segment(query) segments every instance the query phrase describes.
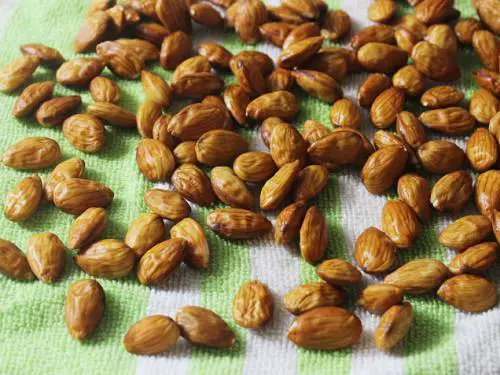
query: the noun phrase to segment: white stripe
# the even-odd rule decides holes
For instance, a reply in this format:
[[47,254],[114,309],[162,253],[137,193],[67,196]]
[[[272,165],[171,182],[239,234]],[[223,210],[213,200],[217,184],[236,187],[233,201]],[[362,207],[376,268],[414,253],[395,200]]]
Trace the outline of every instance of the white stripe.
[[0,35],[3,34],[8,24],[10,19],[17,7],[21,3],[15,0],[3,0],[0,4]]

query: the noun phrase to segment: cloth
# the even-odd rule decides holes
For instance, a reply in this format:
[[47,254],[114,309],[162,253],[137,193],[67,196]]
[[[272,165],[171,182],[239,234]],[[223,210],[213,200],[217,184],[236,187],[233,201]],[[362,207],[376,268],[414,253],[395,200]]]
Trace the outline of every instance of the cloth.
[[[85,342],[73,341],[67,333],[64,318],[64,300],[68,286],[74,281],[88,276],[76,267],[69,252],[62,280],[50,285],[38,281],[23,283],[0,276],[0,374],[7,374],[191,374],[299,374],[303,375],[338,374],[427,374],[500,374],[498,351],[500,344],[500,307],[479,314],[469,314],[458,311],[432,296],[406,297],[414,307],[414,321],[408,336],[391,353],[382,353],[374,348],[372,336],[380,318],[355,306],[356,292],[351,292],[348,307],[362,319],[364,330],[361,341],[352,348],[330,352],[299,349],[287,340],[286,334],[293,318],[282,306],[283,295],[297,284],[318,280],[314,268],[299,258],[296,249],[275,245],[271,235],[248,241],[228,241],[211,232],[203,223],[210,208],[195,208],[192,215],[205,226],[211,249],[210,269],[203,271],[180,267],[162,286],[149,288],[140,285],[134,276],[121,280],[98,279],[106,292],[106,310],[104,318],[93,336]],[[85,160],[88,169],[87,176],[110,186],[116,194],[110,210],[110,224],[106,232],[106,238],[123,238],[129,225],[138,214],[147,210],[143,202],[143,192],[153,185],[145,181],[135,164],[135,148],[140,136],[132,132],[107,128],[106,146],[102,152],[92,155],[80,153],[65,140],[59,128],[43,129],[33,120],[16,120],[9,113],[18,94],[0,95],[0,152],[19,139],[35,135],[51,137],[60,143],[65,158],[77,156]],[[235,331],[238,341],[231,350],[217,350],[194,347],[181,339],[172,352],[156,356],[136,356],[125,352],[122,343],[123,335],[134,322],[148,314],[162,313],[171,316],[184,305],[202,305],[221,315]],[[18,48],[22,43],[39,42],[59,49],[67,59],[73,57],[72,40],[86,12],[87,2],[76,0],[0,0],[1,66],[19,56]],[[351,260],[355,240],[366,227],[380,225],[380,214],[387,197],[395,197],[394,191],[386,196],[373,196],[366,191],[359,178],[359,170],[347,168],[331,174],[328,186],[315,201],[325,213],[329,227],[329,245],[326,256]],[[275,311],[272,321],[262,330],[245,330],[234,323],[231,316],[232,300],[241,285],[252,278],[267,284],[275,296]],[[65,241],[72,218],[45,202],[35,216],[23,223],[11,223],[0,214],[0,237],[11,240],[24,250],[28,237],[36,232],[52,231]],[[417,258],[436,258],[447,263],[454,254],[438,244],[437,233],[457,216],[435,215],[433,220],[424,226],[415,246],[398,254],[400,263]],[[202,40],[218,40],[233,53],[250,48],[266,51],[276,58],[278,49],[262,43],[254,47],[244,46],[233,32],[215,32],[197,28],[195,44]],[[295,124],[299,129],[306,119],[314,119],[329,125],[329,106],[296,90],[303,106]],[[354,31],[369,24],[366,14],[370,0],[329,0],[330,9],[345,9],[352,17]],[[460,47],[460,56],[463,74],[458,86],[470,96],[475,87],[470,72],[480,64],[469,48]],[[117,80],[123,92],[122,106],[134,111],[145,96],[139,81]],[[18,180],[33,173],[17,171],[0,166],[0,190],[2,198]],[[341,83],[346,97],[354,99],[365,74],[357,74],[345,78]],[[87,90],[71,90],[57,84],[55,95],[81,94],[85,104],[92,102]],[[264,149],[258,129],[242,131],[254,149]],[[456,2],[464,17],[476,15],[468,0],[460,0]],[[53,72],[39,68],[33,77],[36,81],[55,79]],[[373,130],[365,110],[362,130],[371,135]],[[498,286],[500,275],[498,264],[490,275]],[[171,74],[156,67],[150,68],[169,80]],[[364,283],[381,282],[376,278],[365,276]],[[399,1],[400,14],[411,9]],[[463,148],[466,136],[454,140]],[[45,180],[49,169],[39,172]],[[178,110],[178,104],[168,112]],[[227,82],[234,79],[227,74]]]

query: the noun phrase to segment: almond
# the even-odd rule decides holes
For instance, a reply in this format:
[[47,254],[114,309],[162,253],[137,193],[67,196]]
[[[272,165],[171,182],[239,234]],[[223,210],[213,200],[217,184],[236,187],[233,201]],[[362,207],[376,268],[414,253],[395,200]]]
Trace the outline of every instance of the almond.
[[201,206],[207,206],[212,204],[215,200],[215,196],[210,184],[210,181],[206,174],[199,168],[195,165],[191,164],[183,164],[175,170],[171,179],[173,185],[177,191],[187,199]]
[[322,45],[323,41],[323,37],[317,36],[315,37],[311,37],[304,39],[292,44],[282,51],[278,59],[277,63],[279,67],[286,68],[291,68],[299,66],[318,52]]
[[[412,50],[411,57],[413,59],[416,69],[432,80],[439,81],[453,81],[460,78],[460,70],[452,55],[450,55],[443,49],[427,41],[422,41],[417,43]],[[446,0],[438,0],[441,1],[448,1]]]
[[345,286],[356,284],[360,282],[362,276],[358,269],[350,263],[346,261],[339,259],[330,259],[321,263],[316,269],[316,273],[324,280],[330,284]]
[[303,1],[297,0],[286,0],[281,3],[284,7],[288,8],[294,12],[299,14],[308,19],[315,19],[319,17],[320,13],[320,8],[317,3],[312,0]]
[[221,45],[214,43],[201,43],[198,47],[198,51],[199,55],[206,57],[211,64],[215,67],[220,69],[224,69],[228,70],[231,58],[233,55],[225,48]]
[[443,211],[459,212],[466,204],[472,194],[473,189],[472,184],[472,177],[464,171],[456,171],[448,174],[439,179],[433,187],[432,190],[430,200],[436,210]]
[[13,144],[6,150],[2,156],[2,163],[8,167],[22,170],[41,169],[53,166],[61,159],[61,151],[57,142],[51,138],[39,137],[27,137]]
[[87,248],[82,250],[76,255],[75,260],[76,264],[85,272],[93,276],[97,277],[113,279],[123,277],[129,274],[132,270],[135,264],[135,254],[123,241],[112,239],[107,239],[96,242]]
[[254,198],[246,186],[233,172],[231,168],[227,167],[214,167],[211,172],[211,184],[214,191],[218,198],[224,203],[233,207],[239,207],[248,209],[252,209],[254,204]]
[[109,25],[111,22],[111,18],[105,11],[98,11],[91,14],[91,15],[84,19],[77,34],[74,39],[73,46],[74,51],[78,53],[89,52],[104,38]]
[[279,91],[281,90],[292,91],[293,87],[295,83],[295,78],[292,72],[286,69],[278,68],[272,72],[267,78],[267,82],[268,90],[272,92],[273,91]]
[[165,80],[160,76],[154,73],[144,70],[141,73],[141,79],[144,90],[148,99],[158,104],[163,108],[167,108],[171,105],[173,98],[173,90]]
[[35,111],[41,104],[49,100],[52,96],[54,85],[53,81],[43,81],[45,82],[34,83],[26,87],[17,99],[11,111],[13,116],[18,118],[25,117],[29,115]]
[[234,24],[235,30],[238,34],[241,40],[246,43],[253,44],[257,42],[260,39],[259,26],[267,21],[267,9],[263,2],[259,0],[246,0],[244,1],[239,1],[238,10],[236,15]]
[[105,132],[104,125],[97,117],[86,114],[78,114],[70,117],[65,120],[63,126],[63,134],[67,141],[80,151],[88,153],[94,153],[102,150],[105,144]]
[[407,65],[396,72],[392,79],[393,85],[398,88],[404,91],[407,95],[415,97],[420,95],[424,92],[426,83],[424,75],[417,70],[413,65]]
[[192,30],[191,20],[188,8],[184,2],[180,0],[160,0],[156,2],[155,10],[157,16],[166,27],[170,34],[180,30],[188,34],[190,34]]
[[20,221],[25,220],[34,215],[41,203],[43,189],[41,180],[39,176],[33,175],[34,176],[27,177],[23,179],[10,191],[5,195],[4,204],[4,214],[7,219],[13,221]]
[[186,106],[173,117],[168,126],[168,130],[172,135],[181,139],[182,140],[196,140],[207,131],[219,128],[221,127],[224,115],[220,108],[210,105],[199,103]]
[[486,271],[493,266],[497,258],[497,251],[498,245],[494,242],[486,242],[470,247],[461,253],[456,255],[451,261],[449,265],[449,269],[453,274],[472,273],[480,273]]
[[144,59],[132,49],[119,43],[110,41],[106,41],[97,45],[96,50],[99,57],[104,61],[107,66],[116,76],[127,79],[134,79],[138,77],[144,66]]
[[423,0],[417,4],[415,8],[415,16],[422,22],[427,25],[429,25],[445,21],[449,19],[453,12],[453,0]]
[[390,21],[395,14],[397,10],[397,6],[393,0],[376,0],[370,4],[368,8],[368,17],[371,21],[379,23],[386,23]]
[[391,86],[391,81],[390,77],[383,73],[371,73],[361,85],[359,89],[357,98],[360,105],[364,107],[370,107],[374,101],[380,94]]
[[411,247],[419,233],[420,229],[420,226],[416,215],[412,208],[403,202],[395,200],[388,200],[383,208],[381,221],[383,230],[396,247],[405,249]]
[[330,120],[333,126],[346,127],[355,129],[359,129],[361,125],[361,115],[359,110],[357,106],[349,99],[344,98],[336,101],[333,105],[330,112]]
[[395,123],[398,113],[402,111],[405,103],[405,92],[395,87],[392,87],[385,90],[376,97],[371,106],[370,113],[370,120],[374,126],[380,129],[385,129]]
[[274,227],[274,236],[276,244],[290,244],[299,234],[300,228],[306,213],[307,208],[304,201],[298,201],[288,206],[281,211],[276,220]]
[[315,162],[342,164],[348,164],[353,163],[360,152],[363,143],[363,139],[358,132],[349,128],[335,129],[331,134],[324,137],[314,142],[307,150],[311,159]]
[[110,78],[99,76],[92,79],[89,87],[92,97],[95,102],[104,102],[115,103],[119,101],[121,97],[121,91],[117,84],[115,84]]
[[270,42],[276,46],[281,48],[287,36],[293,28],[291,24],[283,22],[269,22],[262,24],[259,28],[260,33],[266,41]]
[[371,42],[366,44],[365,44],[358,50],[357,55],[358,61],[364,70],[383,73],[390,73],[396,71],[407,63],[408,55],[403,49],[389,44],[377,42]]
[[429,185],[426,179],[415,174],[405,174],[398,179],[397,190],[400,200],[412,208],[421,221],[425,221],[429,219],[431,215],[430,198],[431,193]]
[[98,58],[89,58],[82,57],[78,58],[75,58],[64,63],[60,66],[56,73],[57,82],[66,86],[86,86],[96,77],[101,73],[105,66],[104,62]]
[[34,234],[28,239],[27,246],[27,260],[33,273],[39,280],[50,283],[55,282],[62,274],[64,270],[65,260],[65,251],[64,246],[60,239],[55,234],[48,232]]
[[310,145],[318,140],[323,138],[331,134],[331,131],[323,124],[313,120],[307,120],[303,126],[302,132],[302,136],[308,145]]
[[279,124],[285,123],[283,120],[278,117],[269,117],[263,121],[260,127],[260,132],[261,138],[264,144],[269,148],[270,146],[270,141],[273,129]]
[[230,59],[230,68],[239,83],[239,86],[248,96],[253,97],[264,94],[268,89],[266,81],[261,67],[257,65],[255,61],[252,61],[242,58],[239,54]]
[[371,284],[361,291],[357,304],[361,306],[366,310],[372,313],[381,314],[388,310],[391,307],[402,303],[404,296],[403,290],[395,286],[387,284]]
[[177,342],[180,335],[180,330],[177,324],[169,317],[161,315],[151,315],[135,323],[128,331],[123,340],[125,348],[128,352],[143,355],[150,355],[162,353],[170,350]]
[[94,207],[106,207],[110,205],[114,197],[113,191],[106,186],[98,182],[79,178],[72,178],[62,181],[57,185],[54,191],[54,205],[67,213],[79,215],[89,208]]
[[134,30],[136,37],[150,42],[158,47],[162,46],[162,43],[169,34],[169,32],[167,28],[160,24],[155,22],[141,22],[134,26]]
[[22,86],[30,79],[40,63],[40,59],[34,56],[26,55],[18,58],[0,69],[0,91],[5,92],[11,92]]
[[59,67],[65,60],[59,51],[51,47],[42,44],[36,43],[29,43],[21,45],[19,49],[23,55],[32,56],[36,57],[40,60],[40,64],[50,69],[54,69]]
[[89,246],[101,237],[105,230],[108,222],[107,211],[102,208],[89,208],[74,220],[69,229],[67,240],[68,249],[81,249]]
[[488,124],[493,117],[500,109],[500,100],[497,98],[490,92],[484,89],[480,89],[475,91],[471,98],[469,108],[470,113],[478,122]]
[[209,213],[206,220],[207,225],[213,230],[228,238],[243,239],[256,237],[264,234],[268,232],[272,229],[272,225],[270,221],[262,215],[243,209],[229,208],[215,210]]
[[151,248],[163,240],[165,233],[165,226],[161,217],[154,213],[142,213],[131,224],[127,232],[124,240],[125,244],[133,250],[138,257],[142,256]]
[[407,302],[403,304],[390,307],[382,316],[376,330],[374,335],[375,341],[375,346],[379,349],[385,351],[392,349],[396,345],[406,336],[411,326],[413,318],[413,310],[411,304]]
[[269,144],[271,155],[274,161],[279,168],[286,164],[298,160],[300,161],[301,165],[305,165],[307,147],[305,142],[300,133],[293,127],[285,123],[281,123],[273,127]]
[[498,71],[499,67],[499,51],[498,42],[492,32],[485,30],[479,30],[474,33],[472,39],[472,44],[474,51],[479,57],[483,65],[489,70],[494,71]]
[[168,179],[172,173],[175,167],[175,161],[172,152],[164,144],[157,140],[153,139],[144,139],[140,141],[136,151],[136,162],[143,175],[150,181],[164,181]]
[[154,123],[152,131],[152,138],[158,140],[166,146],[171,150],[175,148],[177,144],[177,140],[174,139],[172,135],[168,131],[168,125],[172,118],[172,115],[161,115]]
[[339,306],[344,302],[346,295],[344,291],[339,288],[330,285],[324,282],[312,282],[314,283],[303,284],[296,287],[290,291],[284,296],[283,303],[286,310],[295,315],[299,315],[319,307],[330,306]]
[[449,25],[443,24],[436,24],[428,28],[427,33],[427,40],[431,43],[436,45],[441,48],[447,52],[451,55],[456,57],[458,52],[457,39],[455,34],[453,30]]
[[196,141],[186,141],[178,144],[173,151],[174,158],[177,164],[196,164],[198,163],[195,150],[196,145]]
[[184,199],[180,193],[159,189],[149,189],[144,195],[144,200],[147,206],[155,213],[164,218],[174,221],[178,221],[190,215],[191,209],[188,203]]
[[483,69],[473,72],[476,83],[481,87],[493,93],[498,97],[500,97],[500,73],[495,72],[493,71],[489,71],[485,69]]
[[196,143],[195,149],[197,160],[201,163],[211,166],[224,165],[232,162],[234,158],[248,150],[248,144],[242,136],[232,131],[216,129],[208,131],[199,138]]
[[345,36],[351,27],[351,20],[349,15],[345,11],[338,9],[340,10],[336,10],[328,12],[324,18],[321,31],[321,35],[326,39],[332,41],[336,41],[340,39]]
[[228,110],[239,125],[247,125],[246,108],[250,102],[250,98],[246,92],[238,85],[230,85],[225,89],[223,94],[224,102]]
[[467,215],[455,221],[442,230],[438,238],[440,243],[444,246],[458,251],[462,251],[483,241],[491,234],[492,227],[490,221],[485,216],[479,215]]
[[369,43],[375,43],[394,44],[395,40],[394,32],[394,28],[388,25],[371,25],[373,26],[368,26],[361,29],[352,36],[350,44],[352,48],[356,50]]
[[359,266],[367,273],[380,273],[385,272],[392,268],[396,261],[396,255],[394,246],[389,238],[385,233],[374,227],[369,227],[360,235],[356,241],[354,253],[354,257]]
[[255,329],[260,328],[264,325],[271,319],[273,307],[272,304],[273,301],[271,293],[266,285],[256,280],[253,280],[242,285],[235,297],[233,304],[233,318],[238,325],[247,328]]
[[471,45],[474,32],[479,30],[482,28],[481,23],[479,20],[472,18],[466,18],[464,19],[460,19],[455,25],[454,30],[457,38],[462,44]]
[[[345,54],[341,52],[343,49],[339,48],[327,47],[319,50],[315,55],[305,62],[303,66],[308,69],[322,72],[327,74],[337,81],[342,79],[347,73],[349,71],[356,68],[357,61],[354,51],[346,50]],[[352,59],[356,60],[355,63],[350,60]]]
[[167,279],[170,275],[181,263],[184,255],[185,240],[177,238],[164,241],[157,244],[147,251],[141,258],[137,268],[137,277],[141,284],[146,285],[155,285],[160,283]]
[[396,118],[396,127],[397,131],[402,137],[412,148],[417,149],[423,144],[425,143],[426,139],[425,129],[419,119],[411,112],[403,111],[404,112],[399,112]]
[[176,31],[166,37],[161,45],[160,59],[160,63],[163,68],[167,70],[173,70],[177,68],[182,62],[188,58],[191,50],[192,44],[191,38],[183,31]]
[[300,41],[308,38],[320,36],[320,29],[318,24],[313,22],[307,22],[293,28],[292,29],[284,41],[282,48],[287,49],[293,44]]
[[410,55],[414,47],[421,39],[411,31],[406,29],[404,26],[399,26],[395,28],[394,37],[396,41],[397,46],[405,51]]
[[443,174],[451,172],[462,168],[465,160],[465,154],[462,149],[452,142],[440,140],[431,140],[423,144],[417,151],[419,159],[424,169],[431,173]]
[[494,211],[500,208],[500,196],[497,187],[500,182],[500,172],[496,170],[491,170],[481,174],[477,178],[475,186],[475,200],[477,209],[479,210],[481,214],[487,217],[491,217]]
[[158,47],[152,43],[146,40],[138,39],[126,39],[123,38],[115,40],[119,43],[133,50],[137,54],[145,61],[157,61],[160,55],[160,51]]
[[426,293],[438,288],[448,275],[449,271],[447,267],[442,262],[432,259],[419,259],[408,262],[384,278],[384,283],[396,286],[402,289],[405,293],[412,294],[419,294]]
[[383,148],[382,148],[370,155],[361,172],[361,177],[364,184],[368,191],[373,194],[382,194],[393,185],[396,180],[404,171],[408,158],[408,154],[401,146],[388,146]]
[[193,21],[204,26],[209,27],[219,27],[223,26],[224,22],[221,16],[215,8],[210,5],[206,3],[197,3],[199,4],[194,4],[189,7],[190,14]]
[[297,160],[285,164],[263,185],[260,195],[260,207],[264,210],[274,210],[281,202],[290,191],[294,182],[300,171],[300,164],[299,160]]
[[49,175],[45,183],[44,189],[45,191],[45,197],[50,203],[53,199],[53,193],[58,183],[66,179],[73,178],[81,178],[85,173],[85,162],[78,158],[72,158],[58,164],[52,171]]
[[341,88],[333,78],[327,74],[318,71],[310,70],[294,70],[294,75],[297,85],[310,95],[328,103],[333,103],[343,96],[343,93]]
[[456,105],[461,102],[465,95],[463,92],[452,86],[436,86],[425,91],[421,98],[421,104],[426,107],[432,109],[442,108]]
[[447,303],[466,312],[479,312],[488,310],[497,304],[497,294],[495,285],[483,277],[475,275],[470,275],[464,274],[450,278],[442,284],[437,293],[440,298]]
[[4,239],[0,239],[0,272],[4,275],[19,280],[28,281],[34,279],[34,276],[29,265],[26,257],[20,249],[13,243]]
[[196,268],[208,268],[209,263],[210,251],[207,239],[204,231],[200,224],[191,218],[185,218],[173,226],[170,231],[171,238],[177,238],[185,240],[184,261],[189,265]]
[[300,252],[305,261],[311,264],[314,264],[321,260],[324,256],[325,250],[328,245],[328,226],[324,216],[318,206],[311,206],[306,213],[300,228]]
[[478,1],[476,6],[478,14],[481,20],[493,31],[498,35],[500,32],[500,24],[499,19],[500,13],[498,9],[498,0],[481,0],[483,1]]
[[88,114],[94,115],[103,121],[107,125],[115,126],[121,128],[136,128],[137,124],[136,115],[133,113],[119,106],[112,103],[101,102],[88,105],[87,110]]
[[80,106],[82,101],[80,96],[67,96],[63,97],[57,97],[49,100],[43,103],[36,112],[36,118],[38,123],[43,127],[52,127],[61,125],[69,117],[74,113],[75,113]]

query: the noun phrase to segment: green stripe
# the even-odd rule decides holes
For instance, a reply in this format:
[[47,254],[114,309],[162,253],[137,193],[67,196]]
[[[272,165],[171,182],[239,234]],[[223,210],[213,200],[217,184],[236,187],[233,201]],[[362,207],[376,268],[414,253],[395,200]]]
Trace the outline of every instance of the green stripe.
[[[250,280],[251,272],[249,241],[243,240],[230,241],[216,234],[205,225],[206,217],[210,211],[224,206],[218,205],[217,207],[203,208],[198,208],[199,220],[207,234],[211,252],[210,268],[203,272],[201,279],[201,292],[200,305],[212,310],[221,316],[231,327],[235,333],[237,339],[236,343],[231,349],[223,350],[197,347],[193,349],[190,366],[190,373],[197,374],[231,375],[242,374],[245,360],[246,340],[246,330],[234,323],[232,316],[232,308],[233,298],[242,284]],[[254,49],[254,47],[242,44],[234,32],[225,32],[222,39],[224,46],[233,53],[246,49]],[[254,134],[253,130],[240,128],[240,133],[249,141]],[[224,78],[227,83],[234,82],[234,76],[225,73]]]
[[[104,319],[93,337],[86,342],[80,343],[69,338],[64,321],[64,299],[69,283],[87,276],[76,268],[68,255],[66,268],[63,279],[51,286],[40,282],[19,283],[0,276],[0,327],[0,344],[2,351],[0,362],[0,374],[57,373],[66,373],[70,368],[72,373],[109,373],[134,374],[137,357],[129,354],[122,348],[122,337],[130,325],[146,312],[149,290],[138,283],[134,277],[123,280],[99,280],[106,293],[107,306]],[[17,140],[29,136],[45,136],[53,138],[59,142],[65,158],[77,156],[85,160],[88,170],[88,177],[99,180],[111,187],[115,193],[115,200],[110,210],[110,223],[106,237],[123,238],[130,221],[145,209],[142,202],[142,195],[147,185],[137,169],[135,162],[135,147],[139,138],[137,134],[108,128],[106,149],[97,155],[88,155],[77,151],[65,140],[60,129],[44,129],[31,120],[16,120],[9,114],[18,92],[7,95],[0,95],[0,114],[2,119],[0,137],[0,152]],[[84,15],[84,1],[48,1],[24,0],[13,16],[4,34],[0,61],[2,65],[19,56],[18,45],[29,42],[41,42],[59,49],[67,59],[74,55],[71,48],[72,40]],[[52,231],[65,240],[72,218],[44,202],[42,207],[33,218],[19,224],[9,222],[0,214],[0,237],[10,239],[23,249],[30,234],[41,231]],[[141,83],[118,81],[126,99],[121,104],[135,111],[136,104],[135,100],[142,95]],[[33,173],[16,171],[1,166],[0,171],[0,191],[4,194],[20,179]],[[88,91],[74,91],[57,85],[55,95],[80,94],[85,103],[92,102]],[[35,74],[35,80],[55,79],[54,73],[40,68]],[[46,178],[48,171],[43,171],[42,178]]]

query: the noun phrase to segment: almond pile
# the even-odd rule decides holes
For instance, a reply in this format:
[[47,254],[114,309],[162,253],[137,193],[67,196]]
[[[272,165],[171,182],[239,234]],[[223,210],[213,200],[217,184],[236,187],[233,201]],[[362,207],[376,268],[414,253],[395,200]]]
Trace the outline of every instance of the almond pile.
[[[68,143],[84,153],[100,153],[106,149],[106,126],[137,130],[142,139],[137,143],[136,164],[146,180],[171,183],[172,190],[154,188],[144,192],[144,201],[150,212],[140,214],[130,226],[124,239],[101,239],[107,226],[107,210],[115,194],[101,182],[86,179],[85,162],[75,157],[63,161],[58,143],[46,137],[28,137],[6,148],[1,159],[5,167],[29,171],[54,167],[44,183],[37,174],[22,179],[5,195],[4,216],[11,221],[29,220],[44,199],[63,211],[76,216],[65,243],[50,232],[34,234],[28,241],[25,254],[12,242],[0,239],[0,272],[15,279],[57,282],[64,270],[66,248],[77,251],[73,261],[86,273],[97,278],[120,278],[135,272],[140,283],[148,286],[163,283],[182,263],[205,270],[210,264],[210,248],[203,226],[191,217],[191,204],[210,206],[219,201],[228,207],[211,210],[206,219],[206,227],[228,239],[246,239],[273,233],[277,244],[297,245],[301,257],[315,267],[321,281],[297,286],[284,295],[284,309],[297,316],[288,333],[289,340],[301,347],[313,349],[339,349],[358,343],[363,331],[360,319],[346,308],[347,288],[359,286],[363,273],[383,276],[383,282],[361,289],[357,304],[372,313],[382,315],[373,340],[378,350],[390,350],[409,332],[414,311],[404,294],[436,293],[442,301],[467,312],[485,311],[497,304],[496,286],[483,274],[495,264],[500,236],[500,179],[498,151],[500,136],[500,0],[478,0],[474,2],[479,19],[461,19],[451,0],[413,0],[414,12],[398,19],[394,0],[374,0],[368,9],[368,18],[377,24],[358,30],[349,41],[352,48],[331,47],[325,41],[343,40],[351,28],[351,17],[342,10],[330,10],[322,0],[283,0],[278,7],[267,6],[260,0],[213,0],[200,3],[180,0],[130,1],[117,5],[114,0],[93,0],[74,40],[75,53],[96,52],[97,57],[76,57],[68,61],[54,48],[37,43],[20,46],[21,56],[0,70],[0,92],[20,91],[11,113],[17,118],[34,117],[42,127],[60,127]],[[329,173],[345,166],[359,167],[361,180],[371,194],[383,194],[396,187],[399,198],[387,201],[381,213],[381,228],[368,227],[359,235],[352,253],[357,265],[338,259],[324,259],[330,231],[325,215],[313,201],[329,183]],[[147,316],[131,327],[124,337],[125,350],[138,354],[155,354],[170,350],[181,336],[195,345],[229,349],[237,339],[224,319],[203,307],[185,306],[172,318],[160,315]],[[97,328],[105,310],[105,291],[95,279],[82,279],[71,285],[66,296],[65,319],[71,337],[85,340]],[[479,214],[461,217],[439,233],[439,243],[458,252],[448,266],[434,259],[417,259],[396,267],[398,251],[412,247],[425,223],[437,212],[460,213],[473,197]],[[233,321],[244,328],[260,328],[273,318],[273,298],[268,286],[256,280],[243,284],[234,299]],[[247,49],[234,55],[221,45],[208,42],[196,46],[197,55],[192,55],[192,21],[205,27],[234,29],[243,42],[251,44],[264,40],[282,49],[276,62],[264,53]],[[310,118],[299,130],[291,124],[302,108],[296,90],[331,104],[330,127]],[[118,78],[141,81],[146,98],[135,114],[120,105],[121,89],[115,81],[100,75],[106,67]],[[57,84],[89,90],[93,100],[81,114],[81,96],[53,97],[54,81],[28,84],[39,65],[54,70]],[[475,72],[460,72],[457,56],[458,44],[470,45],[485,68]],[[358,90],[357,103],[343,96],[342,77],[362,71],[371,72]],[[463,102],[465,94],[449,83],[471,73],[480,88],[473,93],[467,108]],[[255,151],[237,130],[258,125],[268,152]],[[469,136],[465,151],[449,140],[427,138],[435,133],[450,136]],[[373,142],[362,132],[362,108],[366,109],[375,131]],[[154,61],[173,74],[170,82],[147,68]],[[407,110],[407,99],[420,101],[423,109],[419,114]],[[175,100],[190,99],[177,113],[166,113]],[[232,72],[237,83],[226,86],[220,72]],[[247,184],[261,185],[260,196],[255,198]],[[440,175],[433,186],[424,178],[430,174]],[[262,212],[276,212],[274,225]],[[465,169],[467,164],[478,173],[476,180]],[[174,222],[167,235],[164,220]]]

